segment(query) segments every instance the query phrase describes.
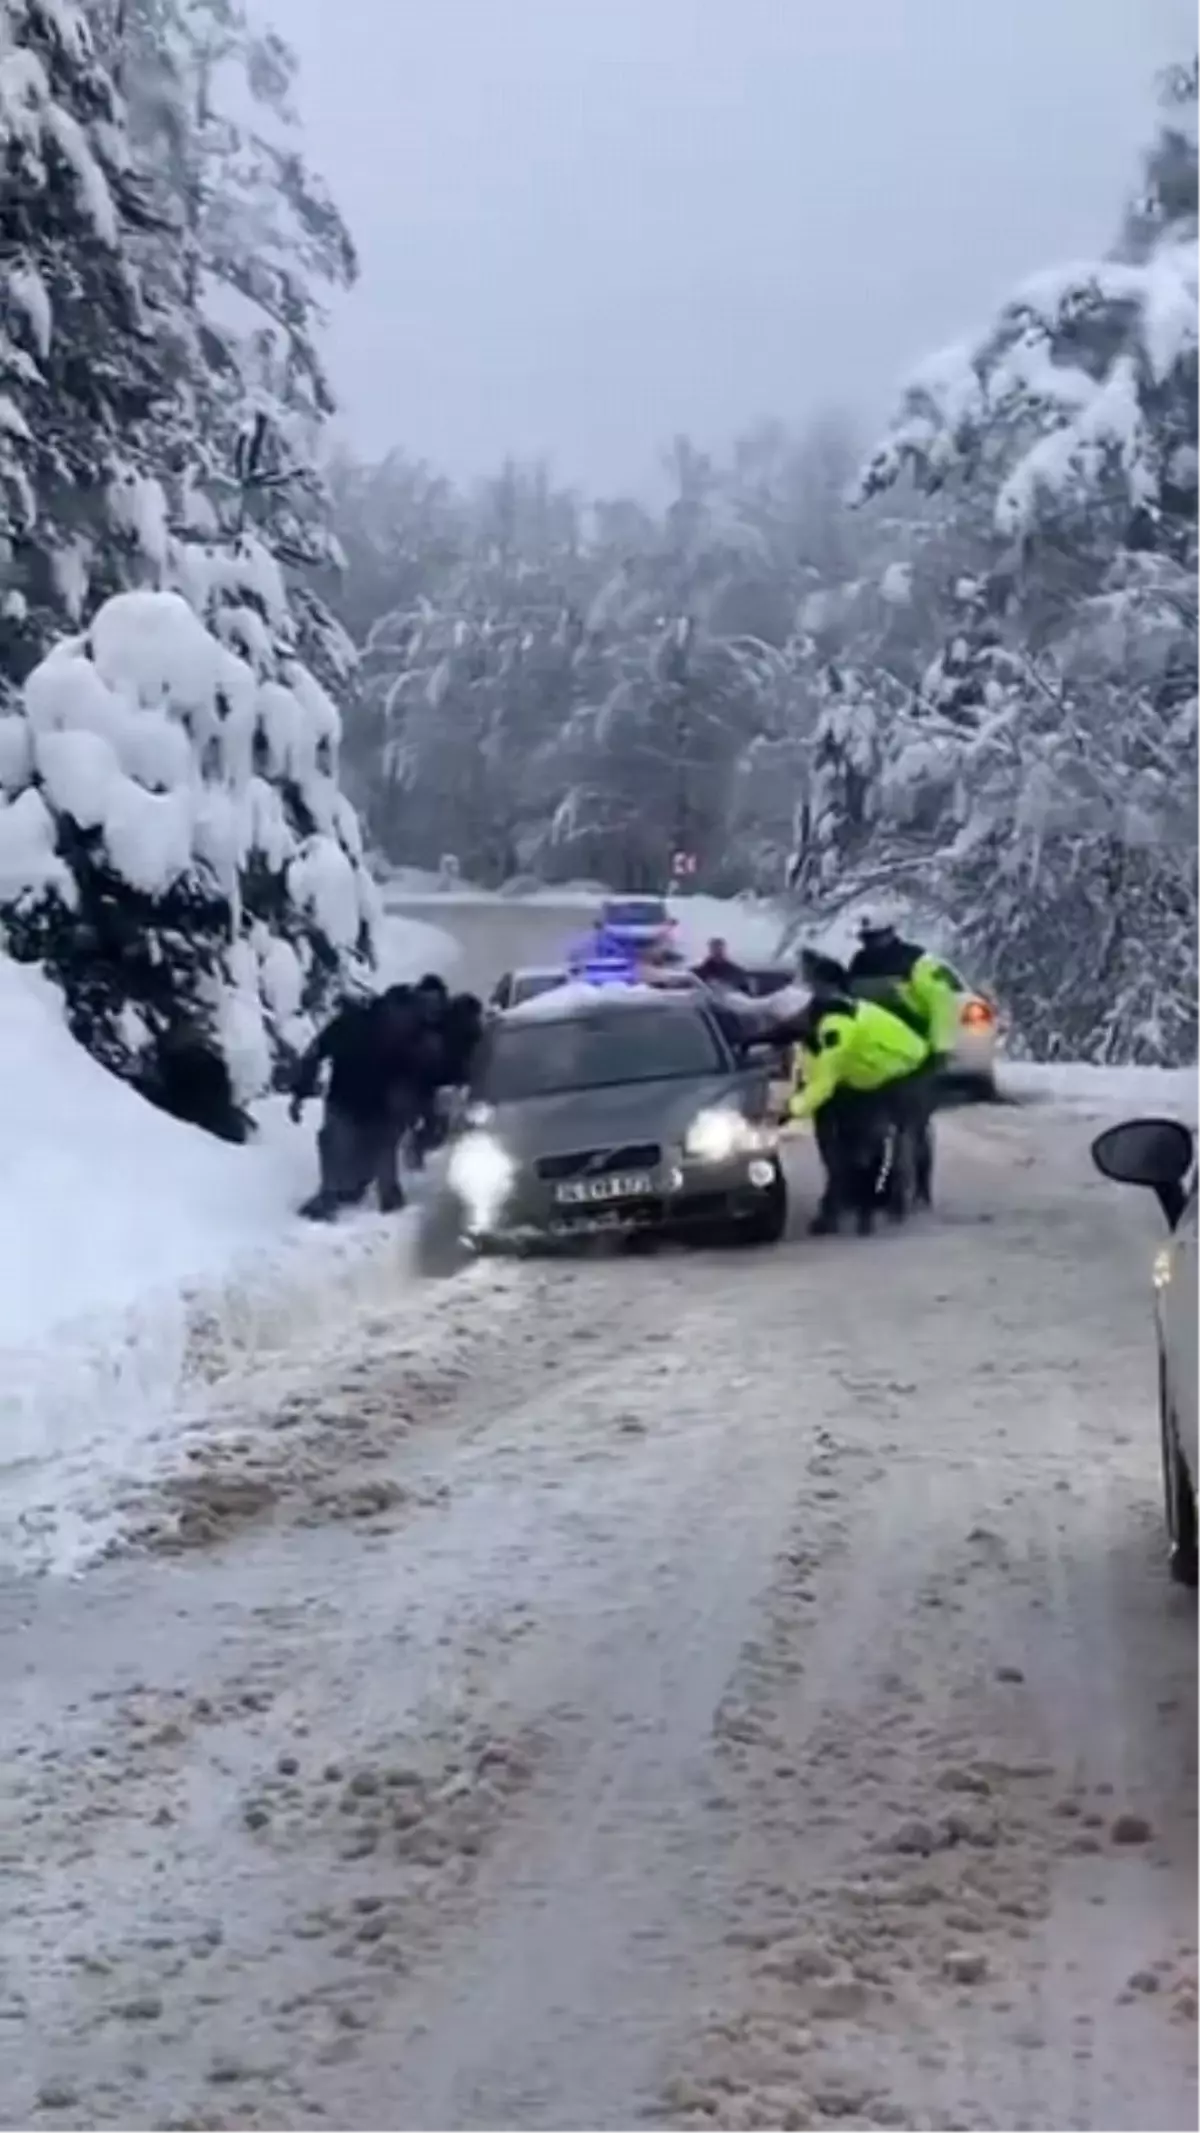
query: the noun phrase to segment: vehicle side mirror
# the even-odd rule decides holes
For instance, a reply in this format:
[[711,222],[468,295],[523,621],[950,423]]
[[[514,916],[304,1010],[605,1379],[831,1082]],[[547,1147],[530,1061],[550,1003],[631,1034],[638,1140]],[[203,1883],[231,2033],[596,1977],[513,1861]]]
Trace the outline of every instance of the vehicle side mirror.
[[761,1038],[755,1038],[745,1042],[738,1047],[739,1064],[755,1067],[769,1067],[773,1062],[779,1048],[774,1042]]
[[1091,1146],[1092,1159],[1101,1174],[1112,1181],[1149,1188],[1157,1197],[1170,1227],[1175,1228],[1186,1201],[1185,1182],[1194,1160],[1194,1138],[1192,1132],[1178,1121],[1159,1118],[1129,1120],[1108,1128],[1094,1139]]

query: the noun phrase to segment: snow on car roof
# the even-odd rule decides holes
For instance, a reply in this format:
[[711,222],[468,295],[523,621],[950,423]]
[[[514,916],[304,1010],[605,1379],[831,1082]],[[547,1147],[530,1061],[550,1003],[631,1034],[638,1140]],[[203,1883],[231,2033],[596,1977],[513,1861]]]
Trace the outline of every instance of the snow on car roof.
[[652,1006],[662,1009],[697,1004],[697,994],[691,990],[673,989],[651,984],[596,985],[577,979],[569,979],[562,984],[515,1005],[505,1015],[506,1022],[524,1022],[538,1019],[565,1020],[575,1015],[600,1009],[617,1011]]

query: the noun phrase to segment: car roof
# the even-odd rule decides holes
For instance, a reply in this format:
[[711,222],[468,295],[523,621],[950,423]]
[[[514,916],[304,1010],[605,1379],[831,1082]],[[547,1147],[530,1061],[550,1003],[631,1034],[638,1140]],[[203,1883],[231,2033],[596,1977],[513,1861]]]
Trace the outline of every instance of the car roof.
[[650,1009],[671,1012],[700,1009],[705,1012],[706,1002],[704,988],[672,988],[650,984],[596,986],[577,981],[565,984],[554,992],[541,994],[508,1010],[504,1017],[505,1024],[564,1022],[605,1014],[620,1015]]

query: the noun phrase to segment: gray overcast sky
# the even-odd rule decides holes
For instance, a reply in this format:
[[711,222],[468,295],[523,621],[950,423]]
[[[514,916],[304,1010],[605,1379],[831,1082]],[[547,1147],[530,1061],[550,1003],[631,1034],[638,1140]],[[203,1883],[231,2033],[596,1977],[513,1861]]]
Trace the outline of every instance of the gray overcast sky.
[[766,412],[794,420],[829,400],[885,413],[893,385],[926,351],[972,327],[1023,274],[1108,242],[1149,124],[1154,69],[1195,45],[1195,0],[272,0],[263,7],[299,51],[308,148],[334,189],[362,250],[363,282],[337,313],[332,354],[350,442],[372,454],[396,443],[462,477],[491,469],[504,453],[549,454],[559,474],[602,492],[647,485],[661,445],[680,429],[713,446]]

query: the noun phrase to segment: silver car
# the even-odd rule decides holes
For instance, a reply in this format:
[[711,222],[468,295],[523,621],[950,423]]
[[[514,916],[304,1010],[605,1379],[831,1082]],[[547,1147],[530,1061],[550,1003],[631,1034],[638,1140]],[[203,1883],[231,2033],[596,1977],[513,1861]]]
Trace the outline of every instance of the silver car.
[[657,991],[631,986],[548,993],[492,1019],[480,1048],[465,1111],[448,1151],[444,1183],[463,1235],[479,1246],[506,1242],[563,1241],[599,1233],[684,1234],[765,1244],[780,1240],[787,1222],[787,1188],[769,1108],[768,1068],[747,1045],[737,1044],[713,1003],[701,993]]
[[1176,1581],[1193,1588],[1197,1582],[1196,1478],[1197,1456],[1198,1225],[1194,1135],[1178,1121],[1152,1118],[1126,1121],[1101,1133],[1092,1143],[1093,1160],[1105,1178],[1154,1190],[1170,1230],[1153,1266],[1162,1460],[1170,1571]]

